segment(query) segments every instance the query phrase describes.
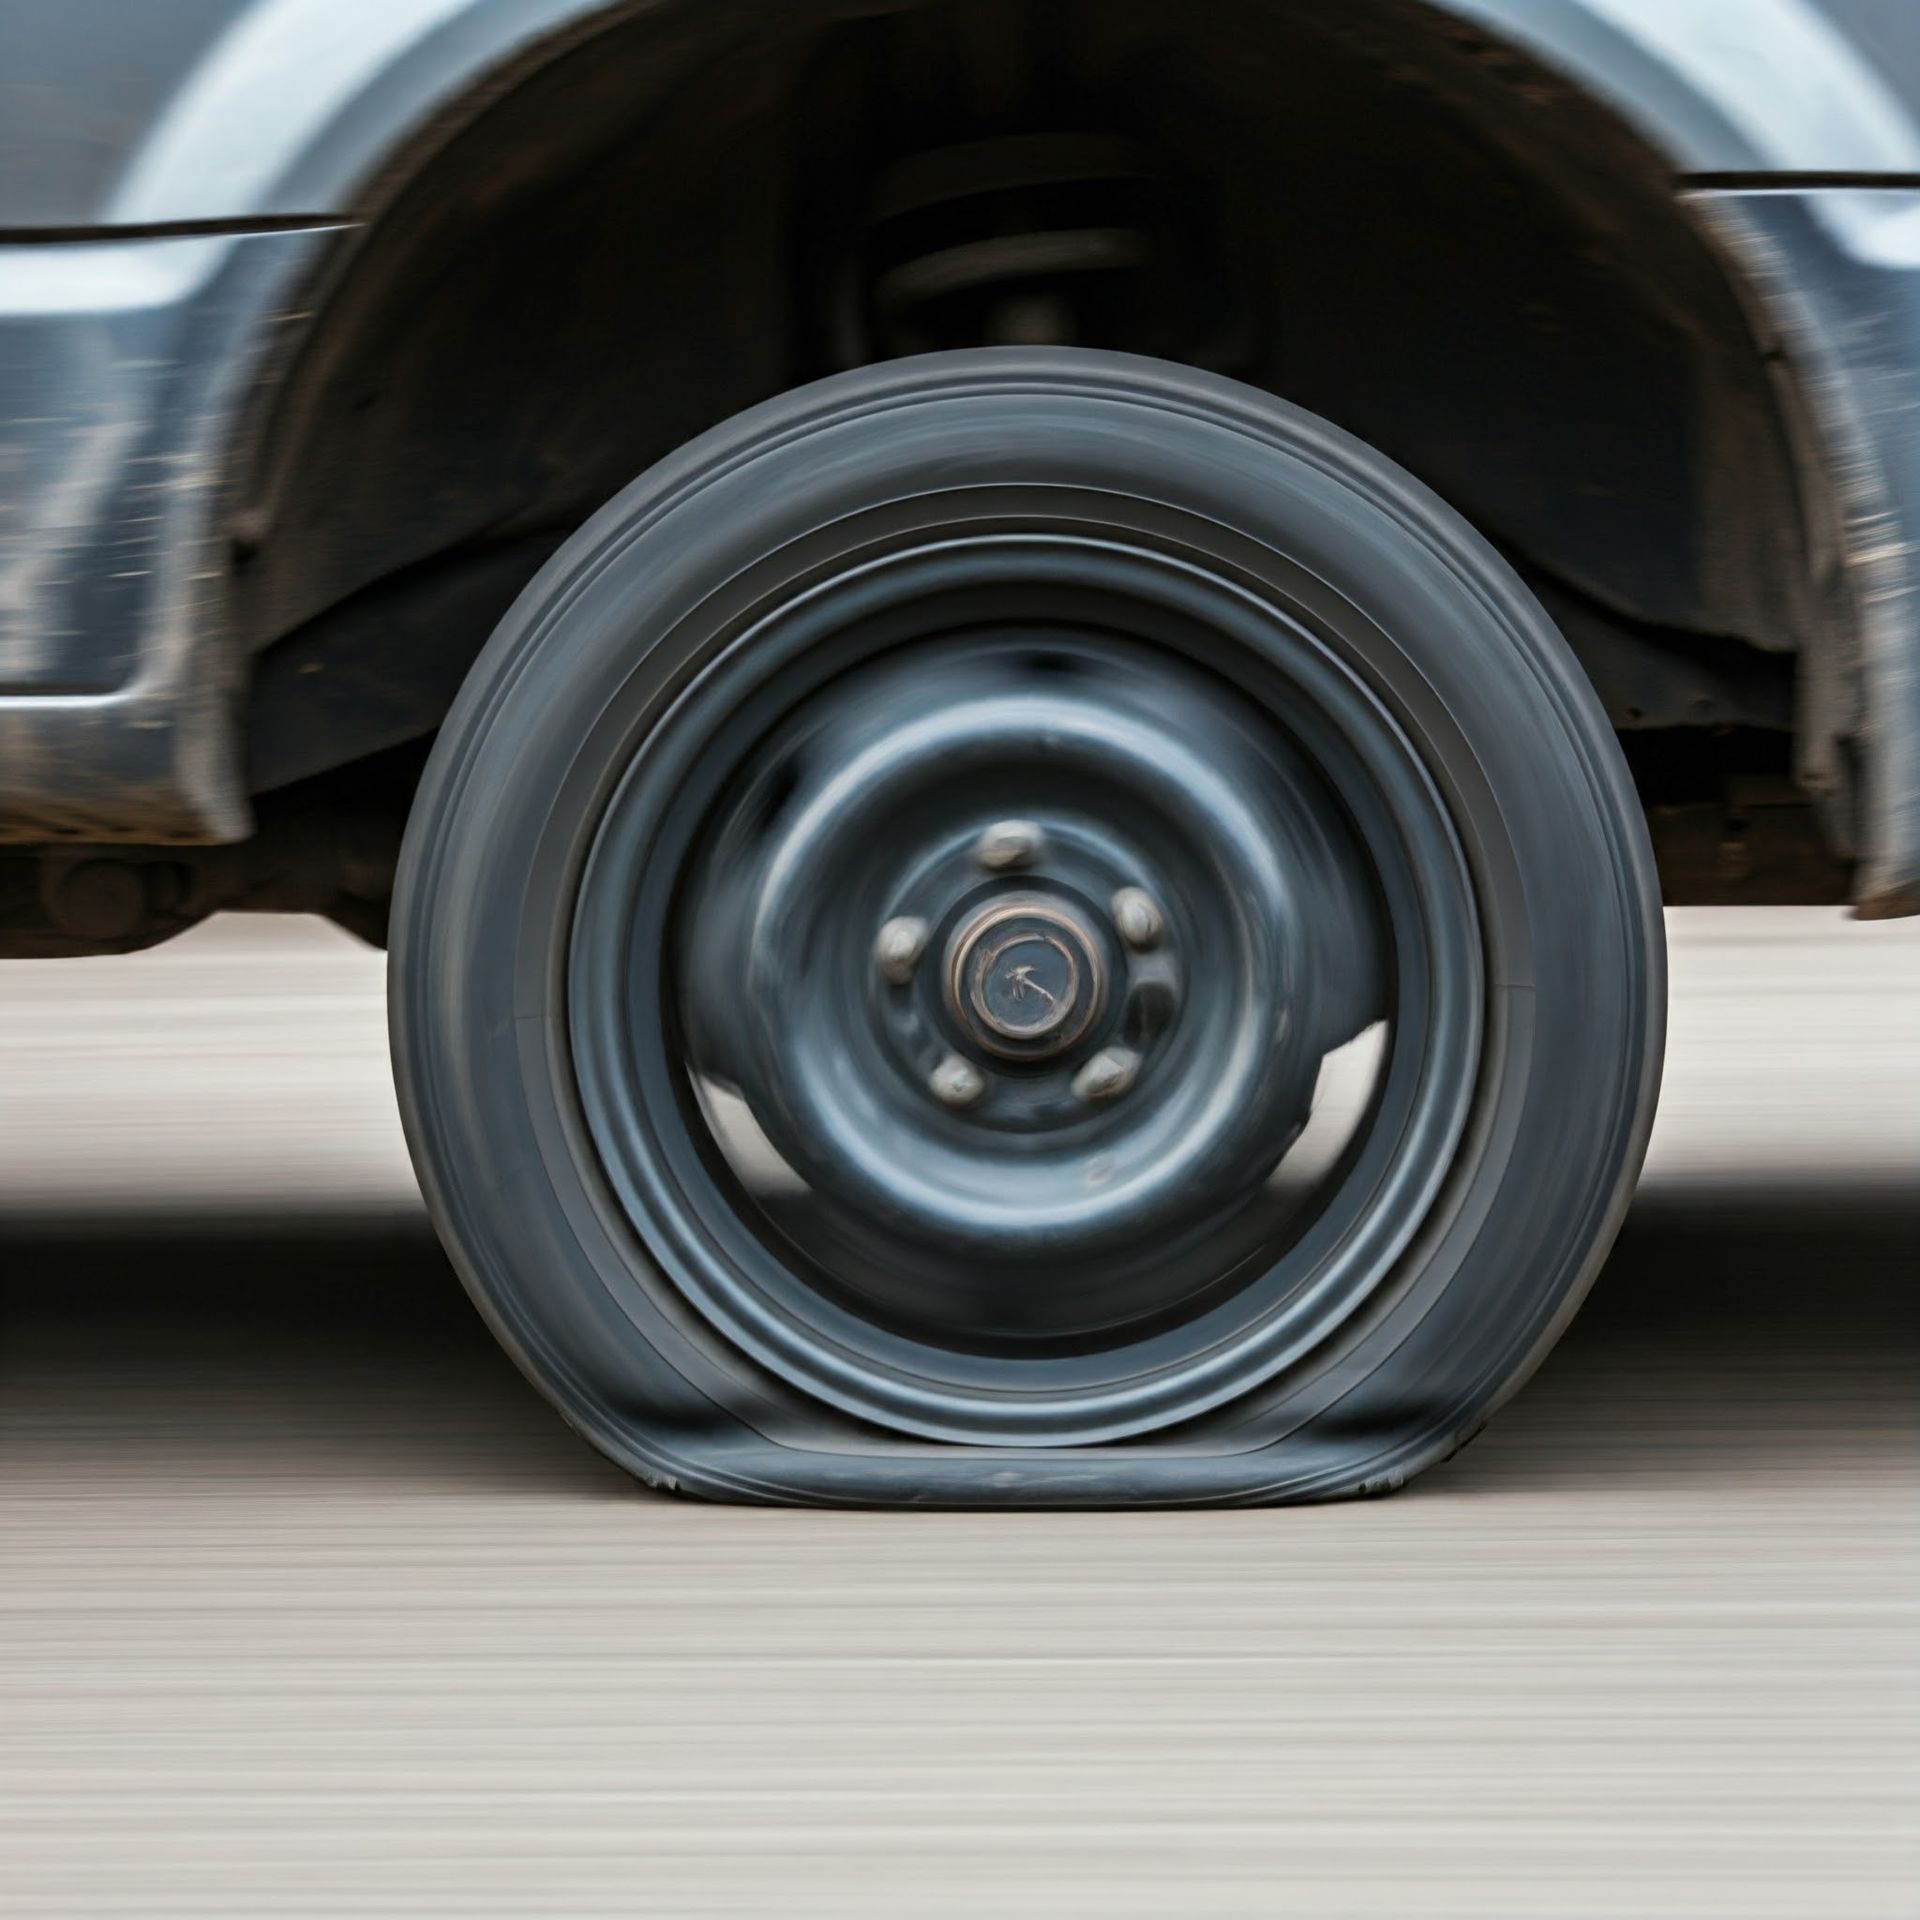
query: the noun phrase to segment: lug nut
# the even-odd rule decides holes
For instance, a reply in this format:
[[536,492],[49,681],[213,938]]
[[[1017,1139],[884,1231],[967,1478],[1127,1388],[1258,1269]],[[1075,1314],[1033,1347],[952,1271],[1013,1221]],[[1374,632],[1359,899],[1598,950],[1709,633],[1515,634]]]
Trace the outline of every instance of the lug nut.
[[975,1066],[957,1054],[949,1053],[937,1065],[930,1076],[928,1084],[935,1098],[951,1109],[965,1109],[974,1105],[985,1095],[987,1084],[985,1078]]
[[1140,1056],[1130,1048],[1116,1046],[1103,1049],[1087,1061],[1074,1077],[1071,1084],[1074,1095],[1084,1102],[1092,1103],[1112,1099],[1126,1092],[1135,1081],[1141,1064]]
[[1115,892],[1110,904],[1110,910],[1118,935],[1127,946],[1137,951],[1147,951],[1158,945],[1164,934],[1164,917],[1156,901],[1143,888],[1127,887]]
[[977,864],[992,871],[1006,871],[1029,867],[1041,856],[1046,839],[1039,826],[1031,822],[1017,819],[998,822],[985,829],[976,844],[973,856]]
[[905,985],[912,977],[926,949],[931,931],[926,920],[911,915],[889,919],[879,930],[873,948],[874,961],[881,975],[892,985]]

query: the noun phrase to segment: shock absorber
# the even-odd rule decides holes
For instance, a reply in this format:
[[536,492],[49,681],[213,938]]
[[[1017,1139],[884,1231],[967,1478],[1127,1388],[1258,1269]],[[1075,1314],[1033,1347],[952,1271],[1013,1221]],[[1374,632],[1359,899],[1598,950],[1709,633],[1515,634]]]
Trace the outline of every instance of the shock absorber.
[[868,229],[866,304],[874,345],[886,356],[971,344],[1108,344],[1152,298],[1145,284],[1161,260],[1152,174],[1132,144],[1109,134],[1043,133],[1006,136],[916,153],[889,167],[876,183]]

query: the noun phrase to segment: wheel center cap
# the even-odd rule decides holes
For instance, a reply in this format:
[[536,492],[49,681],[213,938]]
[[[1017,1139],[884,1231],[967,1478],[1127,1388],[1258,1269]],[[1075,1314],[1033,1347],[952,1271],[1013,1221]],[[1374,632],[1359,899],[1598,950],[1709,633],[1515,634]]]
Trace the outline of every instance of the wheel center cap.
[[958,929],[950,948],[948,995],[953,1013],[971,1038],[990,1051],[1013,1057],[1055,1052],[1079,1037],[1097,1015],[1106,993],[1105,971],[1095,939],[1074,914],[1049,901],[1023,900],[992,905]]

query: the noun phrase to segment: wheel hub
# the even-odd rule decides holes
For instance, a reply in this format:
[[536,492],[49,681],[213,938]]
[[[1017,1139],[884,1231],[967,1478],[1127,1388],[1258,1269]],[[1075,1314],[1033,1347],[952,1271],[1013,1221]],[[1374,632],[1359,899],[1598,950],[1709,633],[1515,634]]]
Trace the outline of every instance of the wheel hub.
[[1108,992],[1107,972],[1094,933],[1069,909],[1043,898],[991,904],[961,926],[951,944],[947,976],[947,1003],[965,1035],[983,1049],[1006,1058],[1030,1058],[1063,1050],[1083,1035],[1102,1011]]
[[[1172,1307],[1235,1265],[1230,1247],[1265,1233],[1264,1183],[1308,1110],[1327,1037],[1351,1034],[1378,975],[1367,907],[1335,875],[1345,829],[1292,748],[1237,692],[1173,656],[1114,635],[967,629],[876,660],[789,709],[721,803],[696,891],[681,908],[683,1017],[708,1076],[742,1104],[807,1201],[781,1209],[777,1231],[875,1310],[965,1337],[1051,1338],[1055,1323],[1106,1326]],[[1328,942],[1346,949],[1339,969],[1319,959]]]

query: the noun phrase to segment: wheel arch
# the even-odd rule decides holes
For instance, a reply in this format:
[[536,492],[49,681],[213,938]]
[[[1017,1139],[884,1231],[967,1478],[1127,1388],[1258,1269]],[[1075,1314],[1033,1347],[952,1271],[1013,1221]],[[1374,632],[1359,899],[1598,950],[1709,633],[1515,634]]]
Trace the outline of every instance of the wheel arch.
[[[641,15],[689,11],[666,0],[250,0],[190,68],[130,152],[102,221],[114,226],[367,214],[389,194],[416,156],[453,132],[506,87],[579,41]],[[1660,0],[1417,0],[1418,5],[1531,56],[1618,114],[1676,174],[1920,174],[1920,122],[1833,17],[1808,0],[1751,0],[1742,9],[1739,42],[1770,47],[1772,59],[1741,62],[1723,26]],[[697,13],[753,11],[710,0]],[[843,12],[883,11],[877,2]]]
[[[1501,87],[1524,91],[1531,71],[1551,78],[1615,123],[1646,165],[1669,181],[1676,213],[1717,258],[1729,293],[1748,316],[1789,456],[1805,575],[1772,643],[1804,654],[1796,776],[1824,806],[1829,833],[1844,853],[1866,852],[1865,887],[1884,896],[1900,861],[1899,780],[1876,779],[1873,761],[1910,759],[1920,738],[1920,712],[1889,727],[1899,702],[1875,698],[1862,678],[1885,673],[1890,640],[1864,645],[1860,604],[1884,598],[1885,539],[1862,524],[1890,490],[1871,483],[1879,462],[1853,396],[1822,362],[1824,339],[1806,325],[1806,301],[1750,226],[1721,216],[1719,184],[1846,170],[1920,170],[1920,136],[1908,111],[1842,30],[1803,0],[1766,0],[1747,34],[1777,44],[1790,63],[1761,63],[1760,85],[1711,28],[1650,0],[1383,0],[1378,16],[1449,36]],[[277,171],[256,159],[258,210],[278,216],[325,206],[361,224],[330,256],[317,331],[324,331],[331,296],[352,285],[361,243],[451,141],[526,80],[580,46],[632,27],[666,33],[677,52],[694,36],[722,46],[765,31],[752,5],[688,9],[636,0],[427,0],[382,25],[380,62],[365,48],[329,70],[329,86],[305,101],[283,138]],[[185,174],[191,118],[166,141],[154,140],[150,183]],[[267,0],[270,11],[315,32],[327,0]],[[849,0],[818,9],[826,20],[904,10]],[[1857,768],[1847,745],[1871,707],[1881,718]],[[242,44],[220,65],[230,91],[247,65]],[[1851,564],[1871,548],[1876,577],[1859,582]],[[1896,659],[1913,648],[1910,637],[1890,643]]]
[[[1792,87],[1773,99],[1709,26],[1653,0],[1404,0],[1401,12],[1483,49],[1488,62],[1549,72],[1618,122],[1675,187],[1683,211],[1723,263],[1729,287],[1754,319],[1757,353],[1775,358],[1782,405],[1794,422],[1808,553],[1833,555],[1835,579],[1810,586],[1828,611],[1806,644],[1825,659],[1813,682],[1830,710],[1802,718],[1803,730],[1829,742],[1868,708],[1875,713],[1858,837],[1868,858],[1862,890],[1887,902],[1920,879],[1920,837],[1911,769],[1920,747],[1920,696],[1912,692],[1915,639],[1910,615],[1863,646],[1857,600],[1888,601],[1886,515],[1911,523],[1897,458],[1879,445],[1879,424],[1845,368],[1832,365],[1824,335],[1848,316],[1813,304],[1764,234],[1703,201],[1741,184],[1840,174],[1920,175],[1920,137],[1913,115],[1833,18],[1805,0],[1767,0],[1744,16],[1742,38],[1783,48]],[[761,8],[725,0],[695,9],[666,0],[252,0],[192,67],[131,152],[107,209],[114,225],[160,227],[209,221],[240,228],[322,217],[345,221],[290,327],[284,290],[258,320],[284,368],[322,332],[370,232],[460,131],[565,53],[638,21],[750,35]],[[243,472],[285,420],[269,383],[233,436],[232,465]],[[1801,761],[1809,785],[1839,784],[1848,774],[1836,750]],[[900,9],[851,0],[821,10],[837,18]],[[1911,562],[1891,598],[1911,604]],[[209,630],[204,645],[231,648],[229,632]],[[239,726],[230,745],[236,763],[247,751]],[[240,534],[247,539],[245,487],[240,489]]]

